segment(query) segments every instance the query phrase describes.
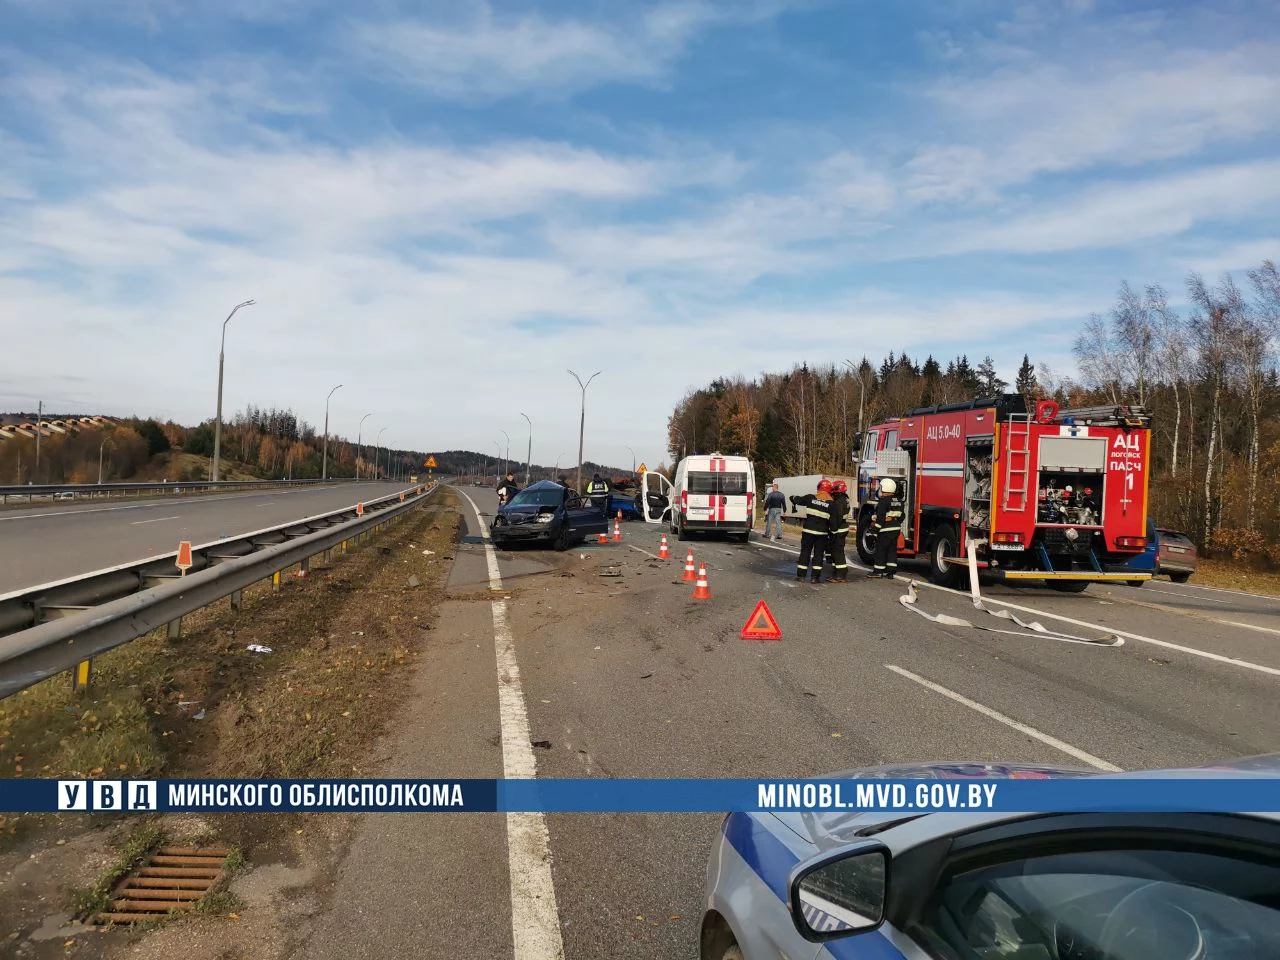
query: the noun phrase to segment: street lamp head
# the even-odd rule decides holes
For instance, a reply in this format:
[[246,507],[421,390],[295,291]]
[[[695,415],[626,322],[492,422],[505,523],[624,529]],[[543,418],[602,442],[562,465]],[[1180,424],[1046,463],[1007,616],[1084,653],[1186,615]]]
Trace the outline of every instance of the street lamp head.
[[330,399],[335,391],[339,389],[344,385],[338,384],[332,388],[328,395]]

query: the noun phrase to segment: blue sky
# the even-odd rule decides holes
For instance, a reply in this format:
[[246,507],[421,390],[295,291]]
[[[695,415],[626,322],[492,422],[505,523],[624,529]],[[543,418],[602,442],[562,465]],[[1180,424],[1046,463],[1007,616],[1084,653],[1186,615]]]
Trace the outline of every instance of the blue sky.
[[1177,295],[1190,268],[1214,275],[1280,255],[1280,8],[1269,2],[1178,3],[796,0],[506,3],[290,0],[0,0],[0,406],[152,413],[192,423],[212,415],[220,321],[237,301],[256,298],[228,333],[226,406],[286,405],[319,424],[328,387],[341,382],[331,414],[335,431],[351,434],[365,412],[399,446],[490,449],[504,428],[524,452],[524,412],[534,419],[534,460],[573,459],[579,389],[564,370],[604,371],[590,390],[587,455],[617,463],[662,458],[665,418],[683,391],[717,377],[888,352],[992,355],[1008,377],[1023,354],[1070,373],[1072,339],[1087,313],[1108,308],[1120,281],[1165,283]]

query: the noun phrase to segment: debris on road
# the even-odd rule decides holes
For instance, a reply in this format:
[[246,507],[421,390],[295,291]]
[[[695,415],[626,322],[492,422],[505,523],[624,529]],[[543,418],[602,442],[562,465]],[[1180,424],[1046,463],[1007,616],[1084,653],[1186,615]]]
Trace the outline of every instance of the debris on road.
[[652,677],[654,673],[647,673],[640,676],[640,679],[648,679]]
[[552,743],[548,740],[538,740],[532,741],[531,745],[535,748],[546,750],[552,749]]
[[407,581],[407,586],[412,589],[421,586],[421,582],[416,575],[411,575]]
[[246,649],[251,652],[263,654],[269,654],[273,652],[272,648],[270,647],[254,643],[256,644],[249,644]]

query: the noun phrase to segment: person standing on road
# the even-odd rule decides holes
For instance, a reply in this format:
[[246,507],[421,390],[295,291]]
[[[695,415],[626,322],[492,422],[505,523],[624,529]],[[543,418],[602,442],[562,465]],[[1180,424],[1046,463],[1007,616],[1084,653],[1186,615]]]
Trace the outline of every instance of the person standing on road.
[[814,584],[820,583],[828,540],[832,530],[832,482],[824,478],[817,485],[816,494],[805,497],[802,518],[802,531],[800,552],[796,573],[796,579],[803,582],[807,578]]
[[872,570],[867,577],[893,579],[897,570],[897,545],[903,514],[902,502],[896,496],[897,484],[892,478],[882,478],[879,482],[879,497],[872,521],[872,529],[876,536]]
[[848,516],[850,507],[847,485],[844,481],[838,480],[833,482],[832,519],[832,532],[828,542],[828,554],[833,570],[830,582],[848,583],[848,564],[846,552],[846,543],[850,528]]
[[585,493],[590,499],[593,506],[599,509],[608,517],[609,499],[609,484],[596,472],[593,476],[592,480],[588,482]]
[[779,489],[779,485],[774,483],[764,502],[765,518],[765,538],[773,540],[780,540],[782,532],[782,515],[786,505],[786,499]]
[[507,503],[520,489],[516,483],[513,473],[508,472],[505,478],[499,482],[497,489],[500,503]]

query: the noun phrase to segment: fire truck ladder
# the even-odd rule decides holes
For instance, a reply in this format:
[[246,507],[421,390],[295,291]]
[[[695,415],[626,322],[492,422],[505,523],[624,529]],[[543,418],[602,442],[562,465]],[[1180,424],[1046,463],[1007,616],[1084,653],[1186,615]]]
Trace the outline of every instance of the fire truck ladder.
[[1027,509],[1029,481],[1031,418],[1031,414],[1014,414],[1009,419],[1007,429],[1008,442],[1004,483],[1003,509],[1010,512],[1023,512]]

